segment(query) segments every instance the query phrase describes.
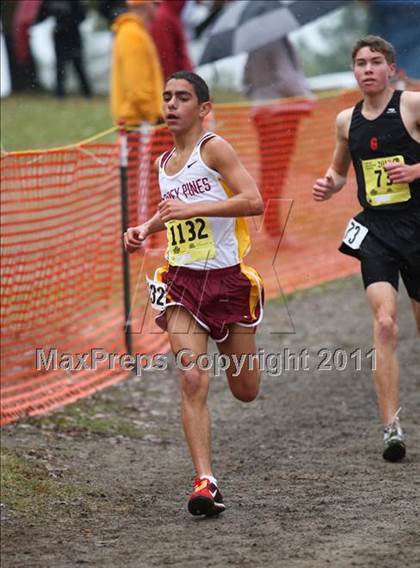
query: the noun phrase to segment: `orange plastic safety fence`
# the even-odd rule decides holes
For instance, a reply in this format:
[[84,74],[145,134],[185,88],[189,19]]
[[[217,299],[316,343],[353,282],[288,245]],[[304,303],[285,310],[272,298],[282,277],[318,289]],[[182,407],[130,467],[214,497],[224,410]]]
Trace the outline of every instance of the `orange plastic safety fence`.
[[[128,372],[122,368],[117,355],[125,353],[122,272],[121,201],[118,146],[111,144],[98,144],[64,150],[4,155],[1,160],[2,180],[1,202],[2,220],[1,234],[2,244],[2,315],[1,422],[5,423],[25,415],[33,415],[77,399],[126,377]],[[144,339],[136,333],[133,337],[136,352],[152,352],[166,348],[166,338],[162,333]]]
[[312,200],[311,191],[314,180],[323,175],[330,163],[335,142],[335,118],[339,111],[354,104],[361,96],[357,91],[348,91],[310,103],[299,101],[286,101],[264,107],[251,108],[247,105],[222,105],[216,110],[217,131],[231,142],[240,155],[244,164],[258,182],[266,207],[264,218],[260,223],[251,220],[253,248],[246,261],[257,269],[264,279],[268,297],[312,286],[329,280],[353,274],[359,269],[356,261],[337,252],[337,248],[349,217],[358,210],[354,179],[352,171],[345,189],[329,201],[320,204]]
[[[127,367],[132,361],[119,358],[125,353],[124,331],[121,231],[121,201],[118,145],[96,143],[53,151],[7,154],[1,158],[2,182],[1,200],[2,216],[2,335],[1,422],[6,423],[26,415],[34,415],[75,400],[128,376]],[[209,126],[232,143],[247,168],[259,183],[266,206],[265,217],[249,220],[253,247],[245,262],[256,267],[264,278],[267,296],[272,297],[353,273],[359,269],[356,262],[338,253],[337,248],[347,220],[357,209],[354,181],[351,177],[348,187],[331,201],[321,204],[312,201],[311,190],[314,179],[323,174],[329,163],[334,144],[334,118],[339,110],[354,103],[358,96],[354,91],[314,102],[286,101],[258,108],[242,105],[217,105]],[[128,166],[129,224],[138,224],[154,213],[160,198],[153,164],[160,154],[171,147],[171,137],[165,128],[128,132]],[[136,354],[152,355],[167,350],[167,337],[155,326],[144,280],[163,262],[166,235],[158,234],[149,239],[143,252],[131,256],[130,282],[131,286],[133,345]]]

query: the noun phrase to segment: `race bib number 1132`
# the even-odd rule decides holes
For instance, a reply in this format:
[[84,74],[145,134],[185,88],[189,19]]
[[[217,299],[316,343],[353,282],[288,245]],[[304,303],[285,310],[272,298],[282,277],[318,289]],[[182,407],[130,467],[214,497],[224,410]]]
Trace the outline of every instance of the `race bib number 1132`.
[[184,265],[199,261],[205,261],[216,257],[216,249],[212,234],[211,226],[207,217],[195,217],[184,220],[173,220],[166,223],[167,228],[168,248],[168,259],[170,264],[179,265]]

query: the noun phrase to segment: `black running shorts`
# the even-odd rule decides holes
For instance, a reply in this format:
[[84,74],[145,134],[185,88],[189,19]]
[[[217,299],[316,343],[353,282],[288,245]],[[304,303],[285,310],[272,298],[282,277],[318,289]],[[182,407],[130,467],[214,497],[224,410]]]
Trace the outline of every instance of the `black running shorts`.
[[388,282],[398,291],[399,277],[400,274],[410,298],[420,302],[420,211],[382,212],[363,211],[354,218],[355,228],[351,226],[347,230],[355,232],[360,224],[362,231],[367,228],[367,232],[357,249],[352,247],[358,242],[352,243],[351,237],[343,240],[339,250],[344,253],[358,258],[361,262],[361,271],[365,288],[374,283],[383,281]]

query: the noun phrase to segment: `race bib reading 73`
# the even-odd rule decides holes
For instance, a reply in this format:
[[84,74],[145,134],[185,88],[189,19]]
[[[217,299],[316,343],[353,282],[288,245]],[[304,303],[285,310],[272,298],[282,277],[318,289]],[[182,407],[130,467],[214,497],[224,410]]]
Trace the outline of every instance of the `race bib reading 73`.
[[368,232],[368,229],[353,218],[348,222],[344,235],[343,241],[346,245],[355,250],[359,249],[362,243]]
[[204,261],[216,257],[216,249],[212,234],[211,227],[208,218],[202,217],[195,217],[184,220],[174,220],[166,223],[167,228],[168,250],[168,260],[171,265],[184,265],[199,261]]
[[392,162],[404,163],[404,157],[400,155],[378,158],[366,160],[362,160],[363,173],[364,177],[367,202],[373,206],[377,206],[393,204],[408,201],[411,197],[410,186],[406,183],[392,183],[384,167],[385,164]]

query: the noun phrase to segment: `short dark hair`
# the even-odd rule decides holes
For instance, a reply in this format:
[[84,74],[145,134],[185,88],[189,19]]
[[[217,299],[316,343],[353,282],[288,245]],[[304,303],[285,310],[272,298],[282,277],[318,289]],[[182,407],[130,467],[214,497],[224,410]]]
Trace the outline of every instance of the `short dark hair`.
[[369,47],[372,51],[376,51],[383,54],[388,64],[392,64],[396,62],[396,55],[395,50],[391,43],[379,36],[371,35],[367,35],[357,41],[353,47],[352,52],[352,60],[354,64],[357,53],[361,48],[365,47]]
[[195,73],[188,71],[178,71],[168,76],[167,82],[172,79],[181,79],[185,80],[190,83],[193,87],[197,97],[199,104],[210,101],[210,95],[209,88],[207,84],[204,79]]

